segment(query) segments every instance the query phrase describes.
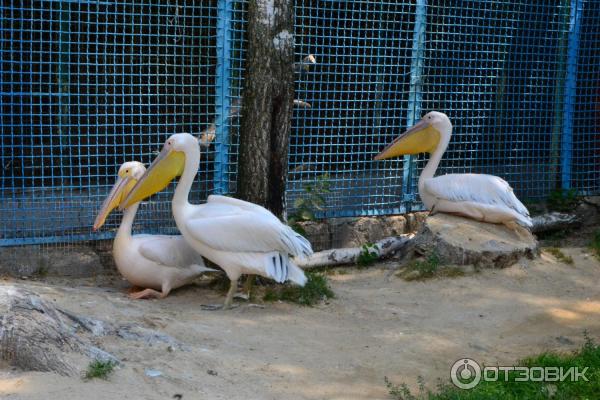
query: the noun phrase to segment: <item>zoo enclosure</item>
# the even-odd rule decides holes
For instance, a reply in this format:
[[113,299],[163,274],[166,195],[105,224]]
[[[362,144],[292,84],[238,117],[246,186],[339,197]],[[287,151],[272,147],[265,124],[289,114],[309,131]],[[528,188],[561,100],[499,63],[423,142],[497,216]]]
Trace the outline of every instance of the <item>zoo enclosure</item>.
[[[509,181],[522,200],[541,200],[556,188],[573,189],[584,195],[600,193],[600,2],[592,0],[529,1],[365,1],[297,0],[296,5],[296,60],[314,53],[318,64],[297,74],[296,97],[312,105],[295,110],[291,142],[288,199],[289,212],[316,182],[326,182],[330,188],[319,216],[330,217],[400,213],[419,208],[416,183],[423,160],[420,156],[379,163],[371,160],[380,149],[427,110],[445,111],[453,121],[455,132],[438,173],[479,172],[499,175]],[[47,1],[21,2],[11,0],[2,4],[2,42],[1,101],[2,169],[0,246],[110,238],[121,217],[113,215],[102,233],[92,233],[89,227],[122,162],[133,158],[148,164],[169,134],[185,131],[198,134],[214,124],[215,142],[203,152],[198,182],[192,196],[200,202],[210,193],[232,193],[235,188],[239,116],[229,117],[243,91],[245,2],[230,0],[159,3],[143,1]],[[169,208],[172,187],[140,208],[135,228],[149,232],[175,232]]]

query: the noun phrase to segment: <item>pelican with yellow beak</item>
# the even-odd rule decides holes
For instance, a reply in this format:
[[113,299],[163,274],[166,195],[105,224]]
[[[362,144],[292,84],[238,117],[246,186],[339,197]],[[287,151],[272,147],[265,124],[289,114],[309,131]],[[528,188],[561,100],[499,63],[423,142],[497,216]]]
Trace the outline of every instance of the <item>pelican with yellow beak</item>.
[[[194,250],[190,247],[182,236],[164,235],[131,234],[132,225],[140,202],[129,205],[124,211],[122,220],[113,243],[113,254],[116,265],[119,271],[131,284],[146,289],[130,294],[132,299],[153,298],[165,298],[171,290],[190,283],[202,273],[215,270],[206,267],[203,258]],[[129,193],[146,170],[143,164],[136,162],[126,162],[119,169],[117,181],[102,205],[93,227],[94,231],[101,228],[110,212],[119,205]]]
[[313,253],[311,245],[306,239],[281,222],[277,217],[264,208],[252,203],[225,196],[210,195],[204,205],[189,204],[188,197],[199,167],[200,153],[198,140],[190,134],[185,133],[173,135],[167,139],[160,153],[120,206],[124,208],[144,199],[166,187],[175,177],[180,176],[172,201],[172,211],[178,228],[190,246],[203,256],[221,267],[226,273],[231,282],[223,308],[230,308],[237,286],[237,281],[242,274],[258,275],[272,279],[280,283],[287,281],[303,286],[307,280],[305,274],[289,257],[307,256]]
[[418,185],[419,194],[423,203],[433,214],[439,212],[455,214],[471,218],[480,221],[494,223],[502,223],[514,229],[514,223],[529,228],[533,225],[527,209],[518,199],[507,182],[496,176],[481,174],[450,174],[434,177],[435,172],[451,138],[452,130],[452,125],[449,119],[444,113],[433,111],[428,113],[414,126],[401,135],[376,156],[376,161],[404,155],[412,155],[422,153],[430,153],[430,158],[419,178]]

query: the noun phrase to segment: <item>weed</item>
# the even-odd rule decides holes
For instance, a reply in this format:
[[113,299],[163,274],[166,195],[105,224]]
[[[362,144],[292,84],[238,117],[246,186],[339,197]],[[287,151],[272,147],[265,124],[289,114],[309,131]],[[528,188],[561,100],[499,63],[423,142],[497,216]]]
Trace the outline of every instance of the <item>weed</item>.
[[294,201],[294,213],[289,216],[288,221],[289,225],[297,232],[305,236],[306,232],[298,222],[311,221],[315,220],[315,212],[325,211],[326,201],[326,194],[331,193],[330,186],[330,176],[326,172],[325,174],[318,176],[315,182],[305,185],[304,190],[307,196],[298,198]]
[[557,189],[550,193],[547,202],[548,207],[551,211],[568,212],[573,210],[578,203],[577,190],[573,188],[567,190],[561,189]]
[[397,276],[407,281],[421,280],[436,277],[455,277],[464,276],[465,274],[464,270],[455,266],[444,266],[439,256],[435,252],[428,255],[425,260],[414,260],[395,274]]
[[396,275],[401,277],[408,281],[421,279],[430,278],[434,276],[438,270],[440,265],[440,261],[439,257],[436,253],[432,253],[424,260],[414,260],[408,264],[405,268],[398,272]]
[[368,266],[372,264],[379,259],[379,253],[377,247],[371,243],[367,243],[362,246],[362,250],[357,258],[356,262],[360,267],[364,267]]
[[556,247],[548,247],[544,249],[544,250],[549,253],[553,256],[560,262],[562,262],[566,264],[573,265],[574,263],[573,258],[570,256],[564,254],[561,249],[560,249]]
[[594,253],[596,257],[600,260],[600,229],[595,231],[593,238],[590,244],[590,247]]
[[113,372],[116,365],[116,362],[109,360],[104,361],[96,359],[90,363],[84,377],[87,379],[99,378],[103,379],[107,379],[108,375]]
[[278,300],[291,302],[311,307],[322,300],[335,297],[334,293],[329,286],[326,276],[313,272],[307,272],[306,275],[308,279],[304,287],[283,285],[283,286],[271,287],[267,289],[263,297],[263,301],[278,301]]

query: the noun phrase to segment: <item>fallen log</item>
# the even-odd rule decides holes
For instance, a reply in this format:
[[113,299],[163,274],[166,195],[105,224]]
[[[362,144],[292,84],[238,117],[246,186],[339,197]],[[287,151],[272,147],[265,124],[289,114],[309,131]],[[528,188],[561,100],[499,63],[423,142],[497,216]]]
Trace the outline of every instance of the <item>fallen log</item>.
[[75,334],[76,330],[56,307],[42,299],[36,294],[24,288],[14,285],[0,285],[0,359],[15,367],[28,371],[52,371],[66,376],[76,375],[81,368],[77,368],[72,358],[84,356],[91,360],[96,359],[118,361],[115,357],[93,345],[90,341]]
[[[343,248],[326,250],[315,253],[309,257],[294,260],[301,269],[306,269],[318,267],[351,264],[356,263],[358,258],[365,250],[363,247],[353,247],[351,248]],[[387,257],[407,247],[409,243],[413,240],[415,234],[408,234],[400,236],[385,238],[368,247],[368,251],[374,253],[377,258],[380,259]]]
[[581,222],[577,216],[573,214],[554,212],[532,217],[533,226],[531,230],[534,233],[539,233],[571,228],[579,225]]

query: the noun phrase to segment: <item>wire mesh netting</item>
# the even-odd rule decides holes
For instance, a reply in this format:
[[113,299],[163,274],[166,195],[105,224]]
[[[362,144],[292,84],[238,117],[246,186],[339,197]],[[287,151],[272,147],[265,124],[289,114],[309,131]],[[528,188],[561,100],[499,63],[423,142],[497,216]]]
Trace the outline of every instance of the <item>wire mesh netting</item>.
[[[149,163],[168,135],[179,132],[199,133],[212,127],[217,132],[216,145],[203,156],[198,182],[191,196],[200,200],[214,189],[213,176],[220,175],[220,186],[224,179],[233,179],[231,165],[215,163],[215,148],[225,153],[227,149],[221,145],[223,99],[235,96],[235,87],[240,87],[243,4],[235,5],[231,2],[187,2],[164,4],[153,2],[86,2],[49,1],[45,2],[3,2],[2,7],[2,181],[0,213],[0,238],[4,244],[63,241],[91,238],[110,237],[119,220],[118,212],[108,220],[104,233],[91,235],[91,224],[102,200],[113,183],[120,164],[131,159]],[[170,213],[171,188],[157,196],[137,213],[136,228],[151,231],[174,231],[174,225]],[[217,24],[223,13],[228,13],[227,29],[230,42],[226,48],[218,41]],[[232,87],[216,87],[221,74],[233,72],[225,78]]]
[[331,193],[326,195],[327,201],[323,216],[351,216],[359,214],[378,214],[400,212],[402,176],[399,170],[403,160],[387,162],[384,168],[372,161],[373,155],[391,139],[391,135],[401,131],[407,114],[413,25],[415,7],[413,2],[381,1],[330,2],[296,1],[296,58],[301,59],[308,54],[316,54],[317,64],[308,71],[301,70],[296,87],[296,97],[311,104],[311,108],[298,109],[294,118],[290,152],[290,171],[288,191],[289,204],[293,207],[298,198],[306,197],[306,185],[314,185],[324,181],[329,182]]
[[[430,2],[299,2],[297,8],[297,56],[312,52],[321,55],[314,74],[306,74],[298,81],[297,92],[314,103],[312,109],[299,111],[295,120],[296,134],[292,145],[290,198],[300,204],[297,198],[308,198],[319,177],[329,179],[332,193],[328,193],[324,216],[368,215],[420,208],[416,185],[419,173],[426,161],[426,156],[416,157],[404,165],[401,160],[373,163],[372,157],[418,117],[428,111],[437,110],[447,112],[454,125],[453,137],[437,174],[472,172],[498,175],[507,180],[525,202],[542,199],[558,188],[574,187],[581,195],[600,191],[598,106],[600,67],[598,56],[598,2],[580,0],[556,2],[453,0]],[[566,167],[573,168],[568,182],[563,181]],[[425,15],[419,22],[419,4]],[[416,35],[424,29],[424,41]],[[581,21],[573,19],[574,14],[582,15]],[[576,86],[576,93],[568,94]]]
[[[423,157],[375,162],[372,157],[426,110],[445,111],[453,121],[454,135],[438,173],[467,172],[491,173],[507,179],[523,200],[540,200],[557,188],[574,188],[582,194],[600,193],[600,2],[589,0],[566,0],[549,2],[461,0],[427,2],[423,0],[389,1],[296,1],[296,60],[313,53],[318,63],[297,73],[296,98],[308,102],[312,107],[295,109],[291,142],[288,205],[293,214],[302,200],[316,195],[325,197],[317,216],[329,217],[389,214],[420,208],[415,183],[424,162]],[[122,162],[129,160],[150,162],[166,138],[175,132],[189,132],[210,138],[211,146],[204,148],[198,181],[191,196],[201,202],[210,192],[231,193],[235,191],[240,102],[244,68],[245,1],[225,0],[184,2],[109,1],[2,2],[1,131],[2,138],[0,226],[0,244],[7,245],[110,238],[120,216],[112,215],[102,233],[90,232],[93,219]],[[171,187],[140,208],[135,227],[138,232],[174,232],[170,208]]]

